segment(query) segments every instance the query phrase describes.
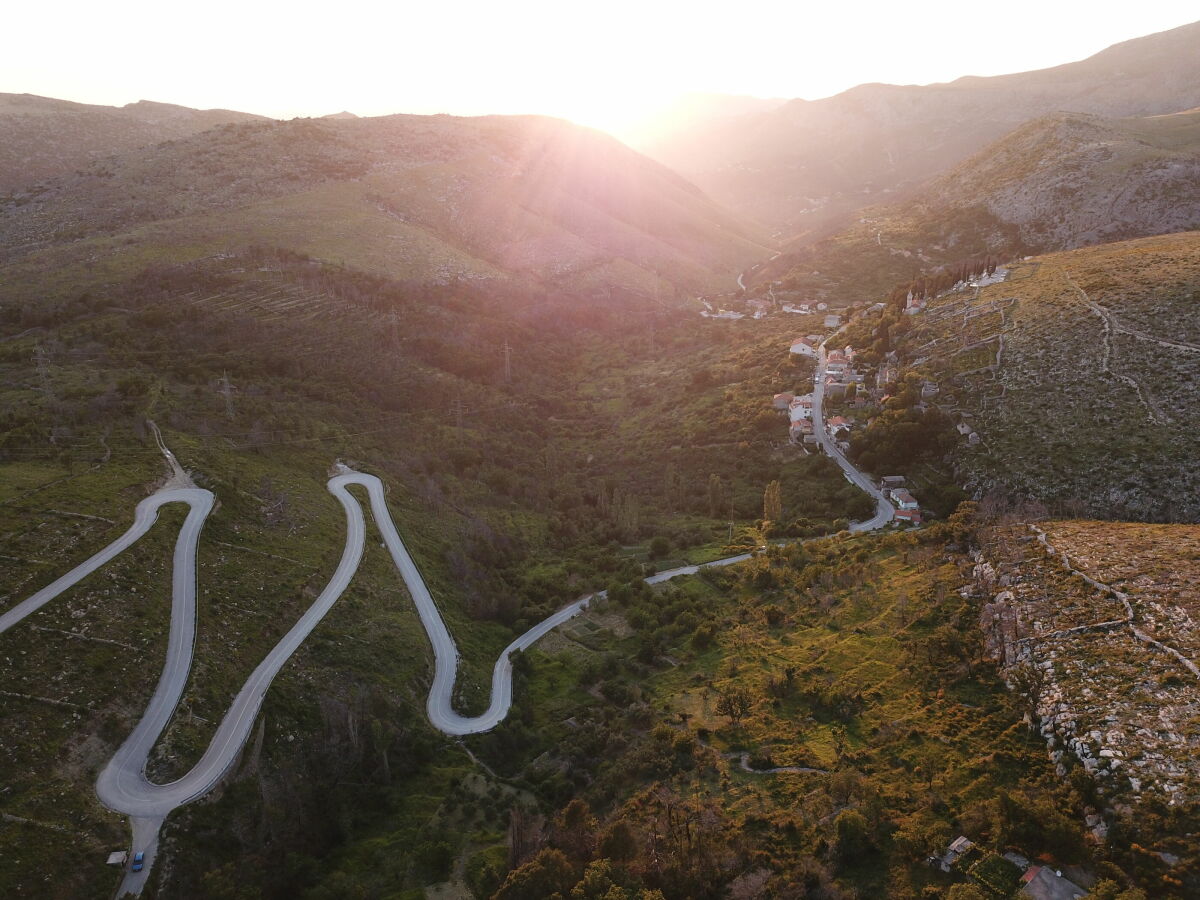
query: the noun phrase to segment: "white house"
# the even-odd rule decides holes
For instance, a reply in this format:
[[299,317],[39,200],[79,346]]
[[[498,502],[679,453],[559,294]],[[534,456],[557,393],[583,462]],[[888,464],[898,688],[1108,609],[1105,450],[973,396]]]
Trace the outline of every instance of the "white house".
[[889,491],[889,494],[892,501],[899,509],[906,510],[914,510],[919,509],[919,504],[907,489],[903,488],[896,488]]
[[826,364],[826,370],[829,374],[836,375],[841,375],[847,370],[850,361],[842,350],[835,349],[827,355]]
[[841,322],[841,316],[831,314],[824,317],[824,326],[827,328],[836,328],[840,326]]
[[818,354],[816,347],[810,339],[806,337],[796,340],[790,347],[790,353],[816,358]]
[[799,397],[793,399],[790,404],[790,417],[793,421],[802,420],[811,420],[813,416],[813,396],[810,394]]

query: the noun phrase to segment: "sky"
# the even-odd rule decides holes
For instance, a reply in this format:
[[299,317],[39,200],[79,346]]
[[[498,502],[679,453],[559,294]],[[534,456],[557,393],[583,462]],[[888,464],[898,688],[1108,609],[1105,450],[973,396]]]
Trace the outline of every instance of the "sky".
[[29,93],[112,106],[147,99],[203,108],[231,108],[282,118],[351,111],[363,116],[404,113],[536,113],[559,116],[629,137],[681,94],[696,92],[816,99],[865,82],[925,83],[1040,68],[1084,58],[1114,43],[1200,19],[1196,0],[1138,0],[1111,14],[1093,0],[1008,0],[1000,5],[941,0],[843,2],[662,0],[535,0],[411,2],[214,0],[201,4],[140,0],[108,1],[12,3],[5,11],[6,44],[0,58],[0,92]]

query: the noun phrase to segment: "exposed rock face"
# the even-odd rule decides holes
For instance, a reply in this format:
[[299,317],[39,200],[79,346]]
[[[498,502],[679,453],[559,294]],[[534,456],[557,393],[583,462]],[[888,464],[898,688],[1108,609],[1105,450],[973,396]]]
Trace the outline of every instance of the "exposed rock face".
[[[1037,725],[1062,776],[1068,773],[1067,753],[1094,778],[1113,811],[1132,810],[1143,799],[1179,803],[1195,797],[1200,789],[1200,735],[1194,727],[1200,713],[1195,674],[1186,657],[1173,650],[1164,634],[1153,640],[1144,632],[1144,601],[1138,592],[1125,593],[1076,568],[1076,562],[1052,542],[1061,532],[1076,533],[1083,523],[1050,523],[1037,542],[1019,544],[1016,540],[1026,525],[993,528],[974,574],[974,591],[992,592],[999,574],[1013,575],[1013,588],[995,593],[980,617],[989,654],[1001,663],[1010,685],[1027,697]],[[1107,833],[1102,817],[1087,824],[1099,839]],[[1102,530],[1105,523],[1089,523]]]
[[928,191],[931,202],[959,206],[982,204],[1001,220],[1018,225],[1022,239],[1031,246],[1055,250],[1145,235],[1174,232],[1200,226],[1200,110],[1142,119],[1111,119],[1080,115],[1054,115],[1024,126],[934,183]]

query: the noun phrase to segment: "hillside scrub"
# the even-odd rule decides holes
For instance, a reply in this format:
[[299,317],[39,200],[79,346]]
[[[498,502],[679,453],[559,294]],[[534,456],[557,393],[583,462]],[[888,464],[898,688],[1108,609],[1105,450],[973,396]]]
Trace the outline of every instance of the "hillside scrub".
[[970,535],[968,511],[920,534],[849,538],[844,536],[771,550],[749,563],[656,588],[632,590],[621,602],[636,635],[586,649],[573,645],[537,660],[531,676],[531,692],[565,666],[583,666],[601,704],[572,710],[569,725],[556,724],[559,706],[527,710],[522,759],[537,760],[538,778],[526,781],[550,807],[539,821],[550,824],[518,841],[510,827],[511,872],[488,883],[498,896],[520,896],[521,884],[544,875],[549,860],[572,890],[602,870],[627,898],[658,890],[666,897],[720,897],[753,885],[769,893],[801,886],[825,896],[922,896],[922,890],[945,892],[959,876],[942,876],[924,862],[961,832],[995,851],[1017,846],[1030,856],[1047,853],[1064,862],[1092,859],[1082,836],[1083,799],[1056,777],[1042,745],[1021,721],[1021,708],[983,658],[976,603],[958,593],[971,561],[954,549]]

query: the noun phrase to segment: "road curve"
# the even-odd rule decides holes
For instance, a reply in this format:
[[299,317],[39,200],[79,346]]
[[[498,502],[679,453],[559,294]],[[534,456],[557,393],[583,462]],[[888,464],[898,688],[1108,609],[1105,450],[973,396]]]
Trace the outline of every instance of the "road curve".
[[856,533],[880,529],[894,519],[895,508],[870,478],[855,467],[843,454],[825,428],[823,409],[826,363],[826,339],[819,345],[819,358],[813,396],[813,430],[821,447],[841,468],[851,482],[871,496],[876,502],[876,516],[862,522],[850,523],[849,530]]

